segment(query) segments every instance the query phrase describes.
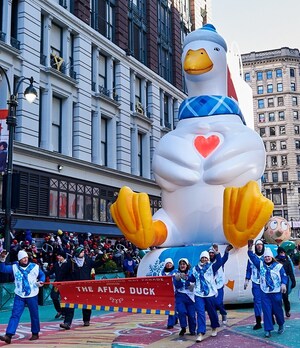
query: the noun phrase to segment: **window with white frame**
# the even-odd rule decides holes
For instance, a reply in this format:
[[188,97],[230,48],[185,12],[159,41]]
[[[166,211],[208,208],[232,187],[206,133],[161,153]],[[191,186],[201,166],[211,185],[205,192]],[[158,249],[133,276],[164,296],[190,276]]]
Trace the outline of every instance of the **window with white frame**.
[[265,121],[265,114],[264,113],[260,113],[259,116],[259,121],[260,123],[264,123]]
[[287,171],[283,171],[282,174],[282,181],[284,182],[288,182],[288,172]]
[[57,152],[61,152],[61,131],[62,111],[62,99],[58,97],[54,96],[53,95],[52,104],[52,143],[53,151]]
[[63,57],[63,48],[62,41],[63,29],[58,25],[52,22],[50,40],[50,48],[51,52],[50,57],[50,61],[51,67],[59,71],[63,70],[62,69],[62,65],[64,61],[62,57]]
[[286,127],[284,126],[279,126],[279,135],[285,135],[286,133]]
[[169,105],[170,101],[170,97],[166,94],[164,94],[164,104],[163,108],[164,112],[163,117],[164,126],[167,128],[171,129],[171,118]]
[[144,135],[142,133],[138,132],[138,147],[137,151],[138,161],[138,174],[139,176],[143,176],[143,141]]
[[271,156],[271,165],[273,166],[277,166],[278,164],[277,160],[277,156]]
[[98,75],[99,93],[106,94],[107,90],[107,57],[102,54],[99,54],[99,73]]
[[108,164],[108,145],[107,141],[108,135],[108,121],[106,118],[102,117],[101,120],[101,153],[102,165],[107,166]]
[[279,121],[284,121],[285,119],[285,112],[283,111],[279,111],[278,114]]
[[281,141],[280,142],[280,148],[281,150],[285,150],[287,148],[287,144],[285,140]]
[[282,166],[286,166],[287,164],[287,155],[282,155],[281,158],[281,164]]

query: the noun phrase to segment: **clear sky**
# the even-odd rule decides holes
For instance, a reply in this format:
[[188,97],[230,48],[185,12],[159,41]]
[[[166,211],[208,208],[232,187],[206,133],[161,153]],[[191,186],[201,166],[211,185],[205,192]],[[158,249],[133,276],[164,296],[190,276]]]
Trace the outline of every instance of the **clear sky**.
[[241,53],[248,53],[252,51],[261,51],[273,49],[277,49],[283,47],[296,48],[300,49],[300,0],[212,0],[212,23],[223,37],[227,43],[229,47],[233,41],[237,43]]

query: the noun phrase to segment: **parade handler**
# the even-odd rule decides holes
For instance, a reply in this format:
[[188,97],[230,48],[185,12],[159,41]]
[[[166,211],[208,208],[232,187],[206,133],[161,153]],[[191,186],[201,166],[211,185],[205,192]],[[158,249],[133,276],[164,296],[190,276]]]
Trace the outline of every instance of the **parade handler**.
[[6,265],[5,262],[7,255],[6,251],[2,251],[0,255],[0,272],[12,274],[14,276],[15,286],[15,294],[12,312],[6,331],[6,335],[0,336],[0,340],[10,345],[12,337],[16,332],[20,319],[26,305],[27,305],[30,313],[31,323],[31,329],[32,335],[30,341],[39,339],[40,325],[38,307],[38,298],[39,288],[43,286],[45,279],[45,275],[37,264],[29,262],[28,253],[24,250],[20,250],[18,253],[18,262],[11,265]]

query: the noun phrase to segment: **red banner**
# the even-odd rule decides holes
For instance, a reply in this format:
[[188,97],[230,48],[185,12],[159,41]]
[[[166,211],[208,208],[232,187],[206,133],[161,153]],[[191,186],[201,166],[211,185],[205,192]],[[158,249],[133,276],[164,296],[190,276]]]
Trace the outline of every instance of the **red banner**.
[[174,290],[171,276],[158,276],[154,277],[148,277],[126,278],[79,281],[59,282],[52,283],[59,288],[62,306],[69,308],[82,308],[111,311],[119,311],[136,313],[155,314],[174,314]]

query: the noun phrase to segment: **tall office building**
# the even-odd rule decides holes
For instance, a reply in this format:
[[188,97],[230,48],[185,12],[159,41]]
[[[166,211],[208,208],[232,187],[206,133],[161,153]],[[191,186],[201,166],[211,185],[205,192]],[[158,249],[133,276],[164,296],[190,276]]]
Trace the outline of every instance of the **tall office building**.
[[299,184],[300,176],[300,121],[299,117],[300,111],[300,60],[299,49],[283,48],[260,52],[253,52],[242,55],[244,78],[253,90],[253,104],[255,119],[255,128],[262,138],[267,152],[266,165],[262,187],[266,196],[274,202],[274,216],[282,216],[291,222],[294,235],[300,226],[299,210],[300,188]]
[[[8,80],[14,90],[21,77],[34,77],[34,85],[39,91],[37,100],[29,105],[21,95],[28,85],[26,80],[19,85],[16,129],[13,158],[14,170],[20,177],[20,190],[13,184],[14,196],[20,191],[13,214],[13,228],[37,231],[54,231],[58,229],[75,232],[95,232],[105,235],[120,233],[111,219],[109,208],[121,187],[126,185],[139,192],[148,192],[153,213],[160,207],[160,189],[154,182],[151,167],[153,152],[160,138],[176,126],[179,105],[186,96],[181,65],[181,48],[184,37],[191,30],[201,26],[210,18],[210,0],[118,0],[0,0],[0,65],[3,69],[0,80],[0,109],[7,109]],[[7,139],[5,120],[1,122],[1,142]],[[5,221],[1,219],[2,229]]]

